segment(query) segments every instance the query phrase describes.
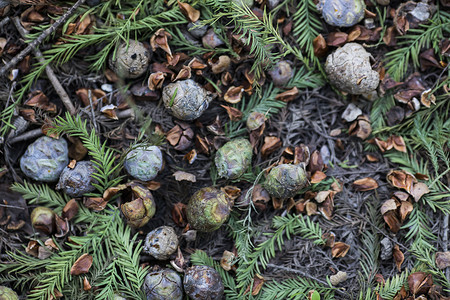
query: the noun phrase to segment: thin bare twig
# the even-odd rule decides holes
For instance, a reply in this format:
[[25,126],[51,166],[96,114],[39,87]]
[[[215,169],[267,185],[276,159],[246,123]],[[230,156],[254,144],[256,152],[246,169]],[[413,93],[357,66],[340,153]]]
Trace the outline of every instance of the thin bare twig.
[[[62,101],[64,105],[71,115],[73,115],[77,112],[70,99],[70,98],[57,78],[52,68],[48,64],[45,69],[46,73],[54,88],[57,93]],[[13,22],[20,34],[25,38],[27,32],[22,26],[18,17],[13,18]],[[40,63],[45,63],[45,60],[41,51],[36,48],[32,49]]]
[[36,47],[44,41],[44,39],[54,32],[57,28],[67,20],[79,6],[83,4],[87,0],[78,0],[67,12],[47,29],[43,31],[39,37],[34,40],[23,50],[7,63],[0,69],[0,76],[6,74],[9,69],[13,67],[32,51]]
[[11,145],[18,142],[24,141],[38,137],[44,134],[43,133],[41,129],[42,128],[38,128],[27,132],[23,134],[12,138],[8,140],[7,139],[7,143]]

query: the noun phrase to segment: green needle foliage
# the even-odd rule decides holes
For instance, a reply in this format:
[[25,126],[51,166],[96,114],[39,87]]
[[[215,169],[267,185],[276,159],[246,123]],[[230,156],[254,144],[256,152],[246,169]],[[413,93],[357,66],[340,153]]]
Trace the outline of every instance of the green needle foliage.
[[376,290],[378,292],[382,299],[391,300],[395,297],[395,296],[406,283],[407,283],[408,273],[409,272],[405,271],[400,274],[398,274],[386,280],[384,284],[379,284]]
[[[272,233],[264,233],[263,235],[267,237],[266,241],[254,246],[250,253],[249,246],[245,244],[240,244],[239,240],[236,240],[236,248],[238,249],[239,261],[238,259],[239,266],[236,271],[236,275],[237,287],[242,295],[247,288],[252,285],[254,276],[261,273],[267,266],[269,260],[275,256],[276,249],[281,250],[285,238],[290,239],[295,235],[299,235],[306,239],[310,239],[315,245],[323,245],[325,242],[322,237],[322,231],[318,224],[315,224],[307,217],[292,215],[288,215],[284,217],[275,216],[273,220],[273,227],[276,231]],[[239,232],[239,228],[233,228],[235,232]],[[240,224],[235,224],[236,227]]]
[[66,113],[65,118],[59,117],[55,119],[54,124],[55,128],[50,129],[50,132],[58,135],[65,133],[75,137],[79,137],[88,150],[88,154],[92,157],[92,161],[95,165],[97,172],[92,175],[98,182],[98,184],[93,184],[101,194],[108,188],[119,184],[123,177],[118,175],[121,169],[121,164],[115,164],[116,159],[115,158],[116,153],[110,148],[106,147],[106,141],[102,143],[101,142],[99,137],[94,130],[89,131],[87,127],[87,120],[82,121],[80,116],[73,117],[68,113]]
[[408,69],[408,64],[411,59],[414,67],[419,67],[419,56],[422,49],[432,46],[439,54],[439,48],[438,44],[444,37],[444,35],[450,33],[450,14],[443,9],[439,9],[434,15],[429,24],[423,25],[416,29],[409,29],[406,35],[399,37],[398,49],[388,52],[385,58],[387,71],[395,80],[400,81],[403,79]]
[[291,278],[280,282],[274,281],[269,283],[264,286],[260,294],[260,297],[256,297],[259,300],[284,299],[295,300],[307,299],[309,292],[314,290],[320,294],[320,299],[335,299],[334,291],[335,289],[330,287],[326,287],[314,281],[299,277]]

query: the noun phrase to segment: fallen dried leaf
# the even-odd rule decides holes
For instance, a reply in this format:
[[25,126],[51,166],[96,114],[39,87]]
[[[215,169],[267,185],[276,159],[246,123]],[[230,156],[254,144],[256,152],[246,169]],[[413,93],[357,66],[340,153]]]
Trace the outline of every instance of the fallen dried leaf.
[[106,206],[108,202],[103,199],[105,198],[99,197],[86,197],[83,202],[83,205],[87,208],[91,209],[95,211],[102,211]]
[[224,105],[220,105],[227,111],[227,113],[231,121],[238,121],[242,119],[243,115],[243,114],[239,109],[232,107]]
[[347,41],[348,36],[347,33],[341,32],[333,32],[329,33],[326,40],[327,40],[327,45],[330,46],[339,47],[345,44]]
[[83,289],[84,291],[88,291],[91,290],[92,287],[89,282],[86,276],[85,276],[83,280]]
[[406,201],[402,202],[401,202],[399,214],[400,214],[400,222],[403,223],[406,219],[409,214],[413,211],[413,206],[410,202]]
[[168,44],[168,40],[172,38],[172,36],[163,28],[159,28],[151,38],[150,40],[150,44],[152,48],[153,51],[156,51],[157,48],[160,48],[172,57],[172,53],[169,45]]
[[191,5],[187,3],[183,3],[179,1],[177,1],[180,9],[183,14],[189,21],[194,23],[195,22],[199,19],[200,15],[200,11],[195,9]]
[[154,91],[154,90],[162,88],[162,87],[165,77],[168,74],[158,71],[160,72],[151,73],[148,80],[148,87],[149,89]]
[[221,259],[220,262],[221,267],[226,271],[230,271],[232,269],[233,263],[236,257],[234,253],[229,251],[225,250]]
[[79,209],[79,207],[77,201],[74,199],[72,199],[67,202],[62,211],[62,217],[68,220],[69,221],[78,213]]
[[196,176],[193,174],[187,172],[181,171],[177,171],[172,175],[174,176],[176,181],[185,181],[196,182]]
[[297,87],[295,87],[291,89],[276,95],[276,99],[287,103],[288,102],[292,101],[299,95],[299,91]]
[[394,186],[395,187],[406,190],[410,195],[413,188],[413,184],[417,182],[416,178],[411,174],[405,171],[401,170],[392,170],[388,173],[387,178],[388,182]]
[[435,257],[436,262],[436,266],[440,269],[444,269],[448,267],[450,267],[450,251],[446,251],[448,252],[436,252],[436,259]]
[[327,177],[325,173],[321,171],[317,171],[312,174],[310,182],[313,184],[318,183],[319,183]]
[[405,153],[407,153],[406,145],[403,138],[401,136],[397,136],[393,135],[388,139],[388,144],[392,143],[394,149],[395,149],[398,151]]
[[335,192],[331,191],[332,190],[328,190],[326,191],[319,191],[315,197],[316,202],[321,203],[325,201],[329,196],[334,197]]
[[401,224],[400,220],[398,219],[396,211],[391,210],[391,211],[386,212],[383,216],[384,219],[386,223],[389,227],[392,233],[393,231],[394,235],[396,233],[400,230]]
[[417,272],[410,274],[408,277],[408,281],[409,289],[413,294],[414,295],[418,295],[426,293],[432,285],[433,283],[431,275],[424,272]]
[[326,240],[325,241],[324,247],[327,247],[332,248],[334,246],[335,242],[335,234],[332,232],[327,232],[322,235],[322,239]]
[[266,136],[264,139],[264,143],[261,149],[261,153],[263,157],[266,157],[280,148],[282,144],[280,138],[272,136]]
[[180,203],[176,203],[172,209],[171,215],[172,213],[172,219],[176,225],[177,225],[180,227],[184,227],[187,225],[186,208],[186,204]]
[[345,257],[348,252],[350,248],[350,245],[347,244],[342,242],[336,242],[332,248],[331,251],[333,259],[334,258],[336,258]]
[[390,211],[394,211],[396,210],[398,206],[397,201],[393,199],[388,199],[390,200],[385,201],[382,205],[380,209],[382,215],[384,215],[388,212]]
[[310,159],[310,161],[308,166],[311,173],[313,173],[317,171],[321,171],[323,170],[325,165],[324,164],[320,151],[316,150],[311,154]]
[[393,257],[399,273],[400,271],[401,273],[401,266],[404,261],[404,255],[402,251],[400,250],[398,245],[396,244],[393,249]]
[[314,54],[316,57],[320,57],[324,56],[327,52],[328,48],[325,40],[321,33],[313,40],[313,44]]
[[379,186],[376,180],[372,178],[368,177],[360,179],[359,179],[353,182],[353,188],[358,191],[368,191],[373,190],[378,188]]
[[305,208],[307,215],[309,216],[317,214],[317,204],[308,200],[306,203]]
[[393,193],[393,195],[397,200],[402,201],[407,201],[409,199],[410,195],[407,193],[401,191],[397,191]]
[[326,198],[319,208],[320,213],[328,220],[331,220],[334,208],[334,203],[332,195],[332,193],[330,193],[329,197]]
[[230,86],[224,95],[224,100],[229,103],[234,104],[238,103],[240,102],[242,98],[242,94],[244,90],[242,86],[234,87],[236,86]]
[[93,261],[93,257],[86,253],[82,255],[81,255],[75,262],[71,268],[70,273],[72,275],[77,275],[84,274],[88,273],[90,268],[92,265]]

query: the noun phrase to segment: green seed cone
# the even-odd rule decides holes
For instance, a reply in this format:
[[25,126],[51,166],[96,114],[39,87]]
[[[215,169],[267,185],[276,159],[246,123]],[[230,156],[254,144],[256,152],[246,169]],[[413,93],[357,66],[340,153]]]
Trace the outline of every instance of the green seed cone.
[[268,175],[264,186],[271,196],[278,198],[285,199],[293,196],[304,187],[308,184],[306,173],[302,165],[298,165],[286,164],[282,164],[273,168],[272,168]]
[[252,147],[249,141],[245,139],[236,139],[228,142],[219,149],[216,154],[215,160],[215,164],[217,168],[220,177],[224,177],[228,179],[236,179],[243,175],[250,165],[252,160]]
[[189,224],[195,229],[204,232],[210,232],[218,229],[227,219],[231,211],[231,203],[224,192],[213,187],[207,187],[199,190],[190,199],[186,209],[186,213]]

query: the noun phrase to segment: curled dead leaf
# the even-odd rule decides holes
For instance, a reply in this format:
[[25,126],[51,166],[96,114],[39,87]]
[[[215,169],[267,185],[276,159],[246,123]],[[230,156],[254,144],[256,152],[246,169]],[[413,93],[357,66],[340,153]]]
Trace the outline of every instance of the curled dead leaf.
[[331,198],[332,193],[330,193],[330,194],[320,206],[319,209],[319,211],[326,219],[331,220],[332,218],[333,213],[334,209],[334,201],[332,196]]
[[450,267],[450,251],[446,251],[448,252],[438,252],[437,251],[435,261],[436,261],[436,265],[440,270],[444,269],[448,267]]
[[387,175],[387,179],[389,183],[393,185],[395,187],[406,190],[410,195],[414,185],[417,181],[414,175],[402,170],[391,170]]
[[306,203],[305,208],[307,215],[310,216],[317,214],[317,204],[308,200]]
[[195,9],[191,5],[187,3],[183,3],[179,1],[177,1],[180,9],[183,14],[189,21],[194,23],[195,22],[199,19],[200,15],[200,11]]
[[172,215],[172,219],[176,225],[177,224],[180,227],[185,227],[187,224],[186,209],[186,205],[182,203],[179,202],[174,205],[174,206],[171,213]]
[[397,201],[394,199],[390,199],[386,201],[382,204],[382,205],[380,210],[382,215],[384,215],[388,212],[390,211],[394,211],[397,209],[398,205]]
[[331,190],[328,190],[324,191],[319,191],[315,197],[316,202],[321,203],[325,201],[329,196],[334,197],[335,192]]
[[372,129],[370,121],[368,117],[363,115],[360,115],[349,127],[349,133],[350,135],[354,135],[363,140],[367,139],[370,135],[372,133]]
[[261,149],[261,153],[263,157],[266,157],[280,148],[282,144],[280,138],[272,136],[266,136],[264,139],[264,143]]
[[325,242],[324,247],[327,247],[332,248],[334,246],[335,242],[335,234],[332,232],[327,232],[322,235],[322,239],[326,241]]
[[352,185],[355,190],[360,191],[368,191],[373,190],[378,188],[379,186],[376,180],[370,177],[366,177],[366,178],[359,179],[355,181],[354,181]]
[[299,91],[297,87],[295,87],[291,89],[276,95],[276,99],[287,103],[288,102],[292,101],[299,95]]
[[428,187],[425,183],[419,182],[415,184],[414,184],[410,192],[411,196],[413,196],[414,200],[417,202],[419,201],[422,196],[430,192],[429,188]]
[[327,52],[328,49],[327,44],[322,34],[320,34],[313,40],[313,44],[314,54],[316,57],[320,57],[324,56]]
[[83,205],[87,208],[91,209],[95,211],[102,211],[106,206],[108,202],[103,199],[105,198],[99,197],[86,197],[83,202]]
[[69,221],[74,217],[75,217],[79,210],[79,206],[76,200],[74,199],[72,199],[67,202],[62,211],[62,217],[68,220]]
[[393,257],[399,273],[400,271],[401,273],[401,266],[404,261],[404,255],[402,251],[400,250],[398,245],[395,245],[393,249]]
[[242,119],[243,115],[243,114],[239,109],[232,107],[224,105],[220,105],[227,111],[227,113],[231,121],[238,121]]
[[410,195],[407,193],[401,191],[397,191],[393,193],[393,197],[400,201],[406,201],[409,199]]
[[156,51],[157,48],[160,48],[172,57],[172,53],[169,45],[168,44],[168,40],[172,38],[171,34],[167,32],[164,28],[159,28],[151,38],[150,40],[150,44],[152,48],[153,51]]
[[313,184],[318,183],[319,183],[325,179],[327,177],[325,173],[321,171],[317,171],[312,174],[310,182]]
[[174,176],[176,181],[185,181],[196,182],[196,176],[193,174],[187,172],[181,171],[177,171],[172,175]]
[[409,289],[413,294],[414,295],[418,295],[426,293],[430,288],[432,286],[433,282],[431,274],[428,274],[424,272],[417,272],[410,274],[408,277],[408,283]]
[[347,244],[342,242],[336,242],[332,248],[331,251],[332,257],[335,258],[345,257],[348,252],[350,248],[350,245]]
[[165,77],[167,74],[163,72],[159,71],[158,72],[152,73],[150,75],[148,81],[148,88],[153,91],[157,89],[163,88],[162,87]]
[[321,155],[320,151],[316,150],[311,154],[308,167],[310,172],[313,173],[317,171],[321,171],[323,170],[325,165],[323,161],[322,155]]
[[408,201],[403,201],[405,202],[401,202],[399,214],[400,214],[400,222],[403,223],[406,219],[409,214],[413,211],[413,205]]
[[84,291],[88,291],[91,290],[92,287],[88,280],[86,276],[84,276],[83,283],[83,289]]
[[235,200],[240,197],[241,193],[241,189],[235,186],[229,185],[222,187],[221,190],[222,191],[226,194],[228,198],[234,201]]
[[77,275],[84,274],[88,273],[90,268],[92,265],[93,261],[93,257],[86,253],[82,255],[81,255],[75,262],[71,268],[70,273],[72,275]]
[[224,100],[229,103],[234,104],[238,103],[241,101],[243,92],[244,91],[243,86],[234,87],[236,86],[234,86],[230,86],[227,91],[224,95]]
[[230,271],[232,269],[233,263],[236,257],[234,253],[229,251],[225,250],[221,259],[220,262],[221,267],[226,271]]
[[398,232],[400,230],[401,224],[400,220],[398,219],[396,211],[392,210],[388,211],[383,215],[383,217],[386,223],[390,229],[394,234]]

